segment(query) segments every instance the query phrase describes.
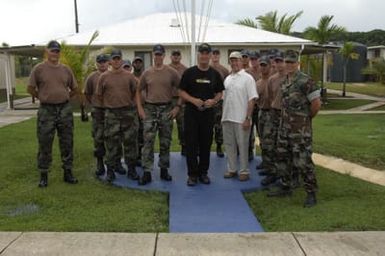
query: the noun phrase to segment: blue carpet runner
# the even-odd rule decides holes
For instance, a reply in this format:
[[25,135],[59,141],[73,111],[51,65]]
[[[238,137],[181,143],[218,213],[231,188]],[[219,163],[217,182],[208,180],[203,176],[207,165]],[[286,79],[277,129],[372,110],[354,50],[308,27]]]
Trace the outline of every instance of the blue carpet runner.
[[[173,178],[171,182],[163,181],[159,179],[160,172],[157,166],[158,155],[155,156],[155,166],[152,176],[153,181],[145,186],[139,186],[136,181],[129,180],[125,175],[117,175],[113,184],[117,186],[145,190],[157,190],[169,193],[169,232],[213,232],[217,233],[222,232],[263,232],[263,229],[244,198],[242,192],[253,191],[261,189],[260,182],[261,178],[255,170],[255,166],[261,161],[259,157],[250,162],[251,177],[249,181],[241,182],[236,178],[230,179],[224,179],[223,175],[226,170],[226,158],[218,158],[215,153],[211,153],[209,176],[211,180],[211,184],[207,185],[199,183],[194,187],[189,187],[186,185],[187,177],[186,159],[176,152],[170,154],[170,161],[171,165],[169,171]],[[137,168],[138,173],[142,175],[142,168]]]

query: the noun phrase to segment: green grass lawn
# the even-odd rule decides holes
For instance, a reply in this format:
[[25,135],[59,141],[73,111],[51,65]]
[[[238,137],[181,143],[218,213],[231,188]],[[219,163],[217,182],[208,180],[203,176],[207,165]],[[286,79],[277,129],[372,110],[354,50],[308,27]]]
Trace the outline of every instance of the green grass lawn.
[[[90,132],[91,122],[82,123],[77,116],[75,126],[75,152],[74,173],[81,183],[74,185],[63,183],[58,148],[55,140],[53,166],[49,176],[49,186],[45,190],[37,187],[39,175],[36,169],[36,154],[37,146],[35,134],[35,119],[6,127],[0,128],[1,147],[0,154],[0,163],[2,167],[0,189],[0,231],[80,231],[121,232],[168,232],[168,197],[166,193],[141,191],[113,187],[97,180],[93,174],[94,162]],[[266,198],[265,191],[246,193],[246,198],[267,231],[323,231],[346,230],[385,230],[385,188],[317,167],[317,175],[320,189],[318,196],[319,204],[311,209],[303,209],[302,204],[306,194],[299,188],[291,198],[276,199]],[[378,163],[383,167],[384,157],[379,154],[385,151],[380,142],[384,135],[384,129],[376,129],[384,126],[384,115],[354,116],[335,115],[337,116],[318,116],[314,121],[316,152],[320,152],[319,148],[325,148],[325,153],[334,153],[342,151],[344,156],[358,154],[367,158],[367,162],[371,162],[375,159],[383,159]],[[174,128],[172,151],[179,151]],[[349,144],[349,140],[361,144],[363,148]],[[331,135],[336,136],[325,141]]]
[[367,115],[318,115],[313,121],[314,140],[313,147],[314,152],[340,157],[346,160],[381,170],[385,170],[385,114],[369,114]]
[[35,131],[35,119],[9,126],[0,129],[1,146],[0,155],[1,170],[0,175],[0,230],[37,231],[92,231],[111,232],[115,231],[124,232],[168,232],[168,207],[167,203],[168,197],[166,193],[154,192],[146,192],[128,189],[117,188],[100,182],[94,176],[94,160],[92,152],[92,143],[90,131],[91,122],[81,124],[76,117],[75,129],[74,162],[74,173],[80,182],[76,185],[67,184],[62,181],[63,177],[56,139],[54,146],[54,156],[52,170],[49,175],[49,185],[45,190],[37,187],[39,175],[36,169],[36,161],[37,145]]
[[[360,84],[354,83],[347,83],[346,86],[346,90],[347,92],[351,92],[381,97],[385,97],[385,85],[378,83],[364,83]],[[342,91],[343,84],[341,83],[326,83],[325,87],[329,89],[341,90]]]
[[266,191],[253,192],[245,194],[247,200],[265,230],[270,231],[282,232],[289,231],[355,231],[378,230],[385,230],[385,187],[371,184],[367,182],[356,179],[349,176],[340,174],[321,168],[316,169],[319,188],[319,192],[317,195],[318,204],[312,208],[303,208],[303,204],[305,197],[305,193],[302,187],[297,189],[291,197],[283,198],[270,198],[266,197]]
[[328,99],[328,100],[327,104],[323,104],[321,108],[321,110],[345,110],[360,106],[372,103],[374,102],[369,100],[355,99]]

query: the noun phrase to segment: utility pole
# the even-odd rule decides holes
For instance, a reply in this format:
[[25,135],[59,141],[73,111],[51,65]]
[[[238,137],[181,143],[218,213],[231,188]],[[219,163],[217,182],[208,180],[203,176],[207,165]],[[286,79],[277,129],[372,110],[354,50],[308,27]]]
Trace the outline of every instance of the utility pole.
[[77,0],[74,0],[74,4],[75,16],[75,25],[76,33],[79,33],[79,26],[78,17],[77,4]]
[[195,31],[196,33],[195,24],[195,17],[196,19],[195,12],[195,0],[192,0],[191,3],[191,66],[195,65],[196,63],[196,44]]

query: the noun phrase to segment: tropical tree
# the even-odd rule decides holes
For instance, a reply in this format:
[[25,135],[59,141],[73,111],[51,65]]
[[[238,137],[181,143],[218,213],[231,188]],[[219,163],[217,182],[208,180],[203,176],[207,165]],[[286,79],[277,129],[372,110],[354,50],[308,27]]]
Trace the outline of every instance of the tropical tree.
[[257,28],[257,22],[256,22],[250,18],[244,18],[246,19],[239,20],[235,23],[237,24],[240,25],[249,26],[247,27]]
[[352,42],[345,42],[342,48],[340,48],[339,52],[341,55],[343,59],[343,85],[342,96],[345,97],[346,95],[346,82],[347,70],[347,66],[349,62],[350,59],[358,59],[358,55],[355,51],[355,48]]
[[272,11],[265,14],[266,15],[261,15],[256,18],[260,27],[265,30],[278,33],[285,34],[290,34],[292,28],[294,23],[303,13],[303,11],[298,12],[294,15],[289,16],[286,12],[282,17],[278,17],[278,15],[277,11]]
[[82,121],[87,121],[88,117],[85,108],[85,99],[83,95],[84,83],[85,79],[90,72],[89,57],[89,53],[91,44],[99,35],[98,31],[95,31],[88,43],[85,47],[79,50],[74,47],[68,45],[64,42],[62,42],[61,55],[61,63],[65,64],[71,68],[73,72],[78,85],[77,94],[81,110],[81,115]]
[[332,37],[338,34],[347,32],[345,31],[347,30],[343,27],[335,24],[331,24],[332,20],[334,16],[332,15],[325,15],[320,18],[317,27],[313,27],[311,26],[307,27],[304,31],[304,35],[306,39],[307,38],[317,42],[320,44],[325,44],[329,42]]
[[374,76],[376,81],[381,83],[384,84],[385,84],[385,60],[382,58],[375,58],[377,59],[370,60],[368,66],[366,67],[362,70],[362,74]]

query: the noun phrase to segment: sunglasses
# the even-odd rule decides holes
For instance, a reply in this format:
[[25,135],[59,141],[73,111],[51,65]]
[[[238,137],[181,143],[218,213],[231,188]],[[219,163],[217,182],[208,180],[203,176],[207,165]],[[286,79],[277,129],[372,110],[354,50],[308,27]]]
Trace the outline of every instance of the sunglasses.
[[53,53],[60,53],[60,50],[58,49],[51,49],[50,52]]

